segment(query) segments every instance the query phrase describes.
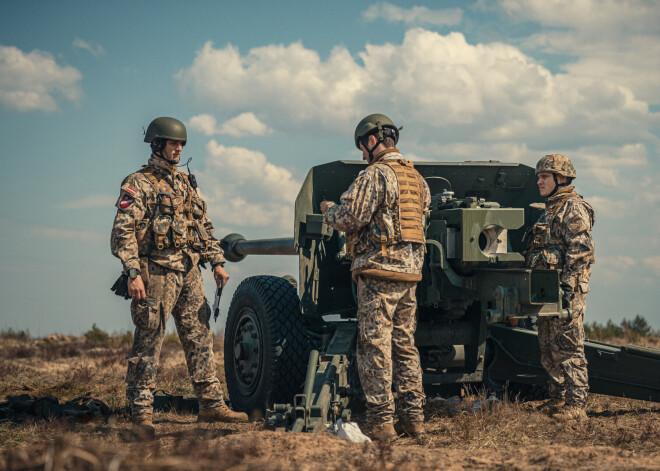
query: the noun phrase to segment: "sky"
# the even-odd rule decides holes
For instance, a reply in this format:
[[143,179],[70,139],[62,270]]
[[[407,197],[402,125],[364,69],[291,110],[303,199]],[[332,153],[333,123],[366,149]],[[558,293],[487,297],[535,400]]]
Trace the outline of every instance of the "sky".
[[[35,337],[56,333],[80,335],[95,325],[111,333],[132,329],[128,303],[109,291],[122,266],[110,253],[109,240],[121,180],[145,163],[150,152],[142,131],[157,116],[174,116],[188,125],[188,142],[183,153],[198,181],[219,237],[235,231],[249,238],[292,237],[294,199],[309,168],[332,160],[361,158],[353,143],[353,129],[367,113],[385,113],[404,128],[398,147],[407,158],[417,161],[495,160],[533,165],[546,153],[568,154],[577,168],[576,188],[596,209],[596,255],[585,321],[614,322],[640,315],[660,329],[660,86],[660,3],[654,0],[333,1],[138,1],[129,2],[4,0],[0,4],[0,134],[2,153],[0,224],[0,329],[27,330]],[[226,265],[231,277],[220,308],[224,315],[211,328],[222,331],[231,294],[242,278],[258,274],[297,275],[297,257],[249,256],[243,263]],[[209,269],[204,272],[207,294],[214,289]]]

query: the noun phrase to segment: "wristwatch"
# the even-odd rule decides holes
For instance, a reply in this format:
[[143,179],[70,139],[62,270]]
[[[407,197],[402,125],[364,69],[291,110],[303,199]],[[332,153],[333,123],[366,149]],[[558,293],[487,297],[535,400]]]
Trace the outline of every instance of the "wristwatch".
[[140,270],[134,268],[130,268],[128,272],[128,276],[132,279],[135,279],[141,273]]

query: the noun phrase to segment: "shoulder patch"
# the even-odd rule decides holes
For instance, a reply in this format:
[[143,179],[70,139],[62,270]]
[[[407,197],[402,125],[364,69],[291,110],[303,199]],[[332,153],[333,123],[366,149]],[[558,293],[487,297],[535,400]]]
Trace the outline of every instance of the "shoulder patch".
[[135,200],[128,195],[124,195],[119,201],[119,205],[121,209],[125,209],[129,207],[134,201]]

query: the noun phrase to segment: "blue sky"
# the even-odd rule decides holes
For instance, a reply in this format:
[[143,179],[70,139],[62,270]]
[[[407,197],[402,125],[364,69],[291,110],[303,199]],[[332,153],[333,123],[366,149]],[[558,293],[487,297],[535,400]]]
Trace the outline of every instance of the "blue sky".
[[[54,332],[80,334],[95,324],[108,331],[132,329],[127,303],[108,291],[121,267],[109,252],[109,234],[120,181],[147,160],[149,147],[142,142],[142,130],[155,116],[174,116],[188,124],[189,142],[183,151],[199,181],[219,236],[237,231],[251,238],[290,236],[294,196],[310,166],[337,159],[360,159],[351,141],[355,123],[366,114],[382,111],[404,126],[399,148],[410,158],[435,161],[496,160],[534,164],[544,153],[563,152],[572,158],[578,170],[577,190],[596,206],[596,255],[586,320],[607,321],[642,315],[660,328],[658,285],[660,281],[660,159],[660,6],[656,1],[534,0],[382,2],[280,2],[162,1],[118,2],[6,0],[0,3],[0,135],[3,145],[0,223],[0,329],[27,329],[39,337]],[[227,265],[232,278],[222,306],[225,312],[232,291],[244,277],[260,273],[298,275],[294,257],[249,257],[244,263]],[[206,272],[207,292],[213,286]]]

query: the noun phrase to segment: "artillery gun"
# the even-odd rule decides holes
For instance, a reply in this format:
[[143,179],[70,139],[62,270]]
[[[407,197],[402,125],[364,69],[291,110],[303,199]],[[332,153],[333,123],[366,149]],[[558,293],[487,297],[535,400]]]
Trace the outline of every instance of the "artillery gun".
[[[539,341],[530,321],[543,316],[565,318],[570,315],[562,301],[558,270],[524,269],[521,242],[525,229],[536,221],[543,206],[535,184],[535,170],[523,164],[493,162],[421,163],[414,165],[430,186],[432,201],[426,229],[427,247],[422,280],[418,286],[418,324],[415,341],[420,353],[424,388],[450,388],[470,384],[497,387],[507,384],[530,391],[544,387],[548,378],[540,363]],[[319,205],[323,199],[337,200],[365,165],[361,162],[337,161],[311,168],[296,199],[294,238],[247,240],[239,234],[230,234],[221,241],[228,261],[237,262],[252,254],[299,255],[299,284],[293,277],[257,276],[245,279],[235,291],[229,309],[225,335],[225,370],[227,386],[234,408],[257,414],[265,412],[269,421],[297,431],[317,432],[327,423],[351,417],[351,400],[360,399],[361,392],[354,364],[357,301],[343,234],[324,224]],[[587,340],[585,344],[591,392],[656,401],[660,401],[660,351],[631,345],[620,347]]]

